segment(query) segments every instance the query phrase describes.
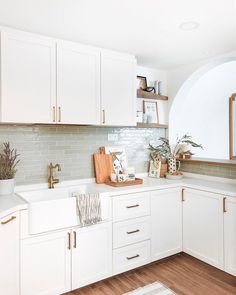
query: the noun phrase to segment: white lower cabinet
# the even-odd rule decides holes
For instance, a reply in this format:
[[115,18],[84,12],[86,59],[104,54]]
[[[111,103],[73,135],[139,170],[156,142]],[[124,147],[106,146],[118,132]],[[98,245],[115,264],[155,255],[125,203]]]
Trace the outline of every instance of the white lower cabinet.
[[1,264],[0,271],[0,294],[5,295],[19,295],[19,216],[17,212],[0,219],[0,266]]
[[220,269],[224,269],[223,232],[223,196],[216,194],[193,189],[184,189],[183,216],[183,251]]
[[153,261],[172,255],[178,253],[182,251],[182,212],[181,189],[168,189],[161,191],[155,191],[151,193],[151,256]]
[[83,228],[65,231],[54,232],[25,239],[21,241],[21,295],[56,295],[64,293],[98,281],[112,275],[112,226],[111,222],[107,222]]
[[118,248],[146,240],[150,239],[150,216],[144,216],[146,217],[141,217],[133,219],[120,222],[117,222],[113,224],[113,248]]
[[56,295],[71,291],[71,253],[69,245],[70,232],[64,231],[52,233],[25,239],[21,241],[21,295]]
[[149,240],[138,243],[113,250],[113,275],[130,270],[131,269],[141,266],[150,262],[150,240]]
[[224,235],[225,265],[225,271],[235,276],[236,276],[236,198],[234,197],[227,197],[225,201],[225,205],[224,224]]
[[[38,235],[27,235],[28,230],[22,217],[21,234],[20,267],[19,266],[19,229],[18,214],[14,214],[0,220],[0,259],[1,263],[0,278],[0,293],[6,295],[58,295],[84,286],[117,274],[139,267],[148,263],[174,254],[183,251],[199,259],[231,274],[236,276],[236,198],[228,197],[218,194],[193,189],[185,188],[183,195],[181,188],[168,189],[117,196],[113,197],[113,222],[105,222],[87,227],[70,229]],[[19,294],[19,268],[20,268],[20,283],[21,289]]]
[[72,252],[72,290],[76,289],[103,279],[112,275],[112,222],[107,222],[92,226],[78,229],[72,232],[73,239]]

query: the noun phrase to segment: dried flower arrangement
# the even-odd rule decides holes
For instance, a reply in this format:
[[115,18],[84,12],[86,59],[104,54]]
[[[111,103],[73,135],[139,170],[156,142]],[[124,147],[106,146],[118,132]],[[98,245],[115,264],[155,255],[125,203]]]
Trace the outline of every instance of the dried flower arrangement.
[[19,154],[17,154],[17,150],[15,149],[11,149],[10,147],[10,143],[8,142],[4,142],[3,145],[4,147],[3,152],[0,153],[0,180],[4,180],[13,179],[16,173],[17,172],[16,167],[20,160],[18,158]]

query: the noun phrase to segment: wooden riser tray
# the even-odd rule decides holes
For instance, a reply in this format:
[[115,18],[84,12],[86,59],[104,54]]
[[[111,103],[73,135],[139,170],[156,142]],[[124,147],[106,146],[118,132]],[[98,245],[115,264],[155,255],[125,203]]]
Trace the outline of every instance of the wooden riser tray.
[[112,182],[111,180],[107,180],[106,179],[105,184],[115,187],[121,187],[130,186],[134,185],[143,184],[143,179],[137,178],[136,177],[134,181],[118,182]]

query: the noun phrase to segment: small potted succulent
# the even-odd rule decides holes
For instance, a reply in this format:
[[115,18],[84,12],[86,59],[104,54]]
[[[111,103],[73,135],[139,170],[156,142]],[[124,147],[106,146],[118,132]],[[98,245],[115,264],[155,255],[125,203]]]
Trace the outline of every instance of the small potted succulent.
[[[149,149],[154,152],[158,153],[163,157],[167,159],[168,163],[168,171],[170,175],[172,175],[176,176],[180,174],[182,174],[178,172],[180,166],[180,162],[176,160],[178,156],[183,153],[192,155],[192,153],[190,150],[191,147],[203,149],[202,145],[197,143],[192,140],[192,136],[186,134],[180,138],[177,138],[176,144],[172,146],[170,144],[168,139],[163,137],[159,138],[161,142],[161,144],[155,147],[153,145],[149,144]],[[179,166],[177,169],[177,161],[179,164]]]
[[13,193],[14,191],[14,179],[16,172],[17,172],[16,167],[20,160],[18,158],[19,154],[17,154],[17,150],[16,149],[12,149],[10,148],[10,144],[9,142],[5,142],[4,144],[3,142],[3,147],[4,147],[2,152],[0,152],[0,196],[3,195],[9,195]]

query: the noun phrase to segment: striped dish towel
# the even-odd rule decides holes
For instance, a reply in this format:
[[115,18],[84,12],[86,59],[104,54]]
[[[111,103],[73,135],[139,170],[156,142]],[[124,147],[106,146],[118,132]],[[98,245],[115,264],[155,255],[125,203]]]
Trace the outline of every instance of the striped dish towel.
[[75,192],[71,194],[73,195],[71,196],[76,197],[77,203],[77,213],[80,219],[80,222],[82,226],[87,226],[95,224],[101,221],[102,220],[101,215],[101,205],[100,198],[99,194],[95,193],[91,193],[83,194]]

